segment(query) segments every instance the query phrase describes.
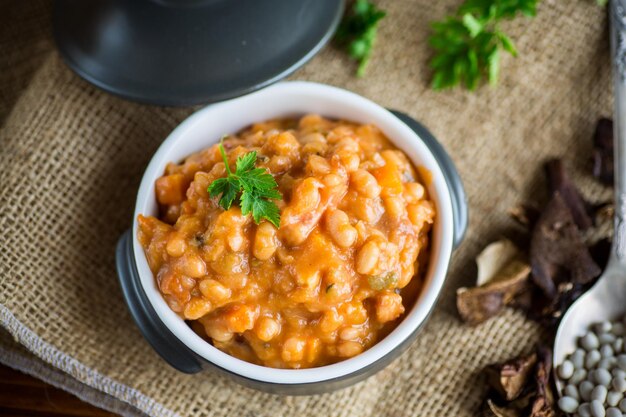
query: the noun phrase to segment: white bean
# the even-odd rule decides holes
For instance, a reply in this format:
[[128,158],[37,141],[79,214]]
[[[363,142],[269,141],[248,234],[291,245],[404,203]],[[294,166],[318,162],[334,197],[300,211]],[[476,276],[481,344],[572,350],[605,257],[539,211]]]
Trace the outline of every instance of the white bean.
[[598,348],[600,344],[597,336],[592,332],[589,332],[583,336],[580,341],[581,347],[588,351],[591,351]]
[[625,328],[624,329],[624,324],[620,323],[621,322],[617,322],[613,324],[613,326],[612,333],[616,335],[617,336],[623,336]]
[[574,351],[574,353],[570,356],[569,360],[573,363],[575,368],[578,369],[582,368],[584,366],[585,352],[583,349],[579,348]]
[[612,327],[612,323],[608,321],[604,321],[602,322],[597,323],[593,326],[594,328],[596,333],[598,334],[607,333],[611,331]]
[[626,392],[626,379],[615,377],[614,377],[612,381],[612,387],[613,387],[615,391],[622,393]]
[[591,394],[591,398],[592,402],[594,401],[598,401],[603,404],[606,400],[608,393],[608,391],[606,387],[602,385],[597,385],[594,389]]
[[606,411],[602,403],[596,400],[595,400],[590,403],[590,409],[592,417],[605,417],[606,415]]
[[581,383],[579,387],[579,391],[581,398],[585,401],[590,401],[591,399],[591,394],[595,386],[591,381],[586,380]]
[[626,413],[626,399],[622,399],[619,404],[619,408],[622,412]]
[[614,357],[609,357],[611,358],[605,358],[600,361],[598,365],[598,368],[607,369],[607,370],[611,369],[616,365],[617,361],[618,360]]
[[571,397],[577,400],[580,400],[580,395],[578,390],[576,386],[572,384],[568,384],[564,389],[564,395],[567,396]]
[[591,417],[590,404],[588,403],[584,403],[580,405],[577,411],[577,412],[580,417]]
[[606,387],[607,386],[611,383],[611,375],[609,371],[605,369],[599,368],[601,369],[598,369],[593,372],[593,376],[594,380],[596,383]]
[[618,365],[622,370],[626,371],[626,354],[620,354],[618,357]]
[[559,366],[558,371],[558,376],[565,380],[569,379],[573,374],[574,372],[574,366],[572,362],[568,360],[566,360]]
[[621,337],[620,337],[616,339],[612,346],[613,346],[614,352],[619,354],[619,353],[623,352],[624,346],[624,339]]
[[620,410],[616,408],[612,407],[606,410],[606,417],[622,417],[622,414]]
[[619,369],[616,368],[612,370],[612,375],[615,377],[626,379],[626,371]]
[[569,382],[573,384],[578,384],[582,382],[587,376],[587,371],[584,369],[579,369],[574,372],[574,373],[572,377],[570,378]]
[[600,352],[597,350],[592,350],[587,353],[587,354],[585,358],[585,367],[589,370],[593,369],[599,362],[602,358]]
[[619,392],[614,391],[610,391],[607,396],[607,404],[614,407],[617,406],[622,399],[623,398],[623,394]]
[[574,398],[567,396],[563,396],[565,397],[560,398],[558,402],[558,405],[561,410],[567,413],[574,413],[577,409],[579,405],[577,400]]
[[600,351],[602,358],[606,359],[614,356],[614,352],[612,346],[609,344],[605,344],[604,346],[603,344],[600,350]]
[[610,344],[614,343],[617,338],[616,337],[616,336],[610,333],[605,333],[607,334],[602,334],[598,339],[601,345],[602,344]]

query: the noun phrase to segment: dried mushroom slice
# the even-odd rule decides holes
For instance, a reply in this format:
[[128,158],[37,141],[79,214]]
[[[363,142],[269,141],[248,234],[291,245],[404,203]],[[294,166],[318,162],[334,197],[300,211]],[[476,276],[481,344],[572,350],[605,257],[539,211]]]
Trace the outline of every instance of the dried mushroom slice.
[[526,417],[528,414],[528,410],[535,393],[533,392],[528,392],[515,400],[502,405],[490,398],[486,402],[486,407],[484,415],[487,417]]
[[498,241],[494,242],[489,245],[477,256],[476,261],[478,269],[477,286],[482,286],[494,281],[506,279],[507,275],[502,273],[505,268],[514,261],[522,260],[524,256],[520,250],[508,239],[503,239]]
[[554,396],[550,382],[552,353],[550,349],[545,347],[539,347],[537,350],[538,359],[536,373],[535,377],[537,393],[532,405],[530,417],[552,417],[556,416]]
[[496,315],[507,305],[513,302],[515,296],[527,288],[530,266],[524,259],[523,254],[509,240],[502,240],[489,245],[477,258],[479,286],[470,288],[461,287],[457,291],[457,308],[463,321],[471,325],[477,325]]
[[537,362],[537,354],[533,353],[526,356],[522,356],[500,364],[489,365],[485,370],[488,384],[499,393],[500,396],[507,401],[512,401],[518,398],[522,393],[532,378]]
[[600,269],[591,257],[587,248],[584,244],[570,211],[560,193],[556,192],[543,212],[533,230],[530,247],[530,256],[533,281],[549,299],[554,299],[558,295],[557,287],[559,283],[569,281],[575,284],[587,284],[601,273]]
[[526,413],[524,409],[520,409],[513,407],[509,405],[501,406],[496,404],[492,399],[488,399],[486,404],[484,416],[487,417],[524,417]]
[[535,224],[541,213],[538,208],[531,204],[522,203],[509,209],[508,214],[516,221],[523,226],[527,227],[529,230],[533,228]]
[[593,220],[590,214],[590,209],[589,205],[583,198],[581,194],[569,177],[566,172],[563,163],[560,159],[554,159],[546,162],[546,172],[551,194],[559,193],[571,213],[573,220],[580,230],[585,230],[593,225]]

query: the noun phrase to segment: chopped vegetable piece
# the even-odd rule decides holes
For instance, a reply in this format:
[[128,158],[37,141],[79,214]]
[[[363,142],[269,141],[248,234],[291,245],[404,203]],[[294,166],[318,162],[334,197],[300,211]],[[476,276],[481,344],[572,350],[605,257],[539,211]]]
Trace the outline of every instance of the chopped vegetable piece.
[[396,272],[390,272],[386,274],[374,275],[368,276],[368,282],[371,288],[378,291],[385,289],[389,289],[394,288],[397,283],[398,279]]

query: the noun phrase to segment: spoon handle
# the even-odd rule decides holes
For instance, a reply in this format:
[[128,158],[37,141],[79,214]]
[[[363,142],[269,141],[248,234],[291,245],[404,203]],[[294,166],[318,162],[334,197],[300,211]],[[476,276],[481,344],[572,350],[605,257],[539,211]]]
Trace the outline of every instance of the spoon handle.
[[626,261],[626,3],[622,0],[611,0],[610,8],[611,44],[614,86],[614,157],[615,197],[615,224],[613,250],[612,256],[622,263]]

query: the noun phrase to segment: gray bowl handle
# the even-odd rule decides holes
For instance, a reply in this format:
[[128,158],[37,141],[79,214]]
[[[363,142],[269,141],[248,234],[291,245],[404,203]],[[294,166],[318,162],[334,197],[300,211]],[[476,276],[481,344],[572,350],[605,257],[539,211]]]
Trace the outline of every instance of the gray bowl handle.
[[144,337],[158,354],[169,364],[176,369],[185,373],[192,374],[198,372],[203,368],[194,353],[177,339],[160,320],[150,303],[141,285],[132,250],[132,243],[131,230],[127,230],[119,239],[116,250],[116,265],[119,279],[126,303],[134,320]]
[[443,147],[426,127],[408,115],[404,113],[394,110],[389,110],[414,131],[423,141],[433,154],[442,170],[446,182],[450,190],[452,205],[454,224],[454,248],[458,247],[465,235],[467,229],[469,216],[467,199],[461,178],[452,160]]

